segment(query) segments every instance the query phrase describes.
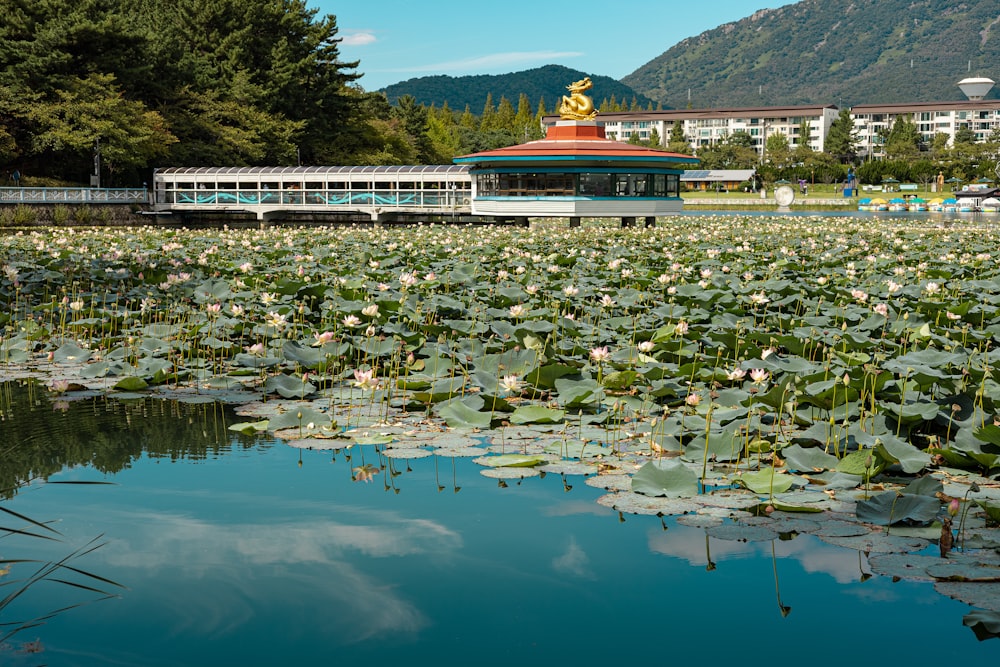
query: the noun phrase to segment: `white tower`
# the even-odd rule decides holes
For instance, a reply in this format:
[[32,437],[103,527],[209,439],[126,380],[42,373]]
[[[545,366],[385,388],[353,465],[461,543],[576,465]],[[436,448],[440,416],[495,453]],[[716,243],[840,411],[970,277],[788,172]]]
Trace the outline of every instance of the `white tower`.
[[992,79],[979,77],[971,77],[962,80],[957,84],[969,100],[975,101],[982,100],[985,96],[991,90],[995,83]]

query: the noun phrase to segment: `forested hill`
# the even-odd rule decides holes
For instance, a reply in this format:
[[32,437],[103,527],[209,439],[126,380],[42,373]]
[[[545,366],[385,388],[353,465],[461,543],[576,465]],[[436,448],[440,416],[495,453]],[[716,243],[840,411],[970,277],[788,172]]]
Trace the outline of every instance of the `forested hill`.
[[[484,107],[488,95],[492,95],[493,102],[497,103],[503,97],[515,102],[523,93],[535,105],[542,99],[551,110],[566,91],[567,85],[589,75],[580,71],[557,65],[547,65],[539,68],[501,75],[482,75],[455,77],[442,75],[416,78],[391,85],[382,90],[392,104],[405,95],[413,96],[418,103],[440,107],[446,102],[451,109],[461,110],[468,106],[473,113],[479,113]],[[611,77],[590,74],[594,87],[591,92],[596,104],[614,97],[617,103],[631,106],[633,99],[645,109],[652,101]]]
[[994,0],[804,0],[780,8],[761,10],[744,19],[724,25],[678,43],[622,80],[626,84],[668,107],[685,108],[689,104],[694,108],[822,103],[853,104],[964,99],[955,83],[966,76],[988,76],[997,80],[1000,67],[1000,2]]

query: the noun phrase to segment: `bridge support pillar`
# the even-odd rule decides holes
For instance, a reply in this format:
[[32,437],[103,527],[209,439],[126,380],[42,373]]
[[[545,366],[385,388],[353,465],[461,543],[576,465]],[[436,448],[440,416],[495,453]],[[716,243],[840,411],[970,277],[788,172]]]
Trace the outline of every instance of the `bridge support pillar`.
[[513,219],[514,226],[525,228],[529,228],[530,226],[528,217],[522,216],[518,216]]
[[621,218],[621,228],[634,227],[636,222],[636,216],[625,216]]
[[578,216],[571,216],[569,219],[569,228],[579,228],[581,224],[581,218]]
[[645,228],[652,228],[656,226],[656,216],[645,216]]

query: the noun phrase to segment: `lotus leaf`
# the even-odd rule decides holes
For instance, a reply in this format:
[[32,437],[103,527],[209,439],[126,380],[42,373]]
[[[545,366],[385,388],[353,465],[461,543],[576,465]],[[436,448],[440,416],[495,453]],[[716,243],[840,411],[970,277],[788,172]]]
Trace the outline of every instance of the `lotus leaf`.
[[878,474],[883,470],[886,464],[885,460],[879,457],[875,451],[862,449],[851,453],[841,459],[836,468],[838,472],[869,478]]
[[1000,525],[1000,502],[983,500],[978,500],[974,500],[984,511],[994,525]]
[[491,413],[479,411],[483,406],[482,397],[474,396],[464,400],[455,399],[437,408],[438,415],[443,418],[450,427],[455,428],[478,429],[486,429],[490,427],[492,417]]
[[65,343],[54,352],[53,360],[62,363],[83,363],[90,359],[92,353],[90,350],[84,349],[73,343]]
[[680,462],[671,460],[649,461],[639,469],[632,478],[631,488],[633,492],[649,496],[688,497],[696,495],[698,490],[698,478],[695,472]]
[[494,455],[481,457],[474,460],[477,464],[489,467],[532,467],[546,464],[549,460],[540,456],[532,456],[516,454],[506,454],[502,455]]
[[283,397],[288,399],[295,398],[304,398],[315,392],[316,387],[302,377],[295,377],[283,374],[278,374],[267,378],[264,386],[264,390],[269,393],[277,393]]
[[786,460],[786,466],[791,470],[804,471],[818,471],[835,469],[839,461],[836,457],[823,451],[817,447],[804,448],[798,445],[794,445],[780,449],[780,455]]
[[603,399],[603,393],[599,384],[594,379],[574,380],[561,378],[554,381],[562,406],[567,409],[571,408],[595,405]]
[[770,495],[784,493],[797,484],[801,484],[803,480],[795,476],[777,472],[774,468],[768,467],[757,471],[745,472],[734,479],[743,486],[760,495]]
[[509,417],[510,422],[516,424],[543,423],[557,423],[562,421],[566,415],[564,410],[555,409],[538,406],[524,405],[526,406],[518,406]]
[[267,427],[270,432],[286,429],[328,429],[333,427],[333,420],[331,415],[307,406],[292,406],[291,408],[270,418]]
[[127,376],[118,381],[114,386],[117,389],[123,391],[139,391],[148,387],[148,383],[140,377],[136,376]]
[[242,422],[233,424],[228,427],[229,430],[241,433],[245,435],[253,435],[267,430],[270,422],[266,421],[250,422]]
[[917,473],[930,464],[930,458],[928,454],[922,452],[912,445],[891,435],[884,435],[878,441],[877,452],[881,458],[887,461],[899,463],[905,473]]
[[1000,637],[1000,612],[981,610],[974,610],[963,616],[963,625],[971,628],[979,641],[987,639]]
[[936,498],[918,495],[906,495],[894,492],[886,492],[875,496],[868,500],[857,502],[857,515],[860,520],[878,525],[891,525],[899,523],[905,523],[911,525],[926,525],[933,521],[941,510],[941,501]]

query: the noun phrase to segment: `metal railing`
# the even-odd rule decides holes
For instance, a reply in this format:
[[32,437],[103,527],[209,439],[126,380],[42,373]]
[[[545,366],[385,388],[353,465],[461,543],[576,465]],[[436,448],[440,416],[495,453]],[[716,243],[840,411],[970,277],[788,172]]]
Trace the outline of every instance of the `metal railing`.
[[453,207],[469,207],[471,198],[471,190],[446,190],[438,191],[416,190],[370,190],[364,191],[297,189],[273,190],[226,190],[198,189],[194,190],[168,190],[160,192],[157,203],[175,207],[231,208],[240,207],[266,207],[322,209],[330,208],[365,209],[374,207],[439,209]]
[[0,187],[0,204],[128,204],[149,204],[149,194],[146,189],[138,188],[85,188],[13,187]]

